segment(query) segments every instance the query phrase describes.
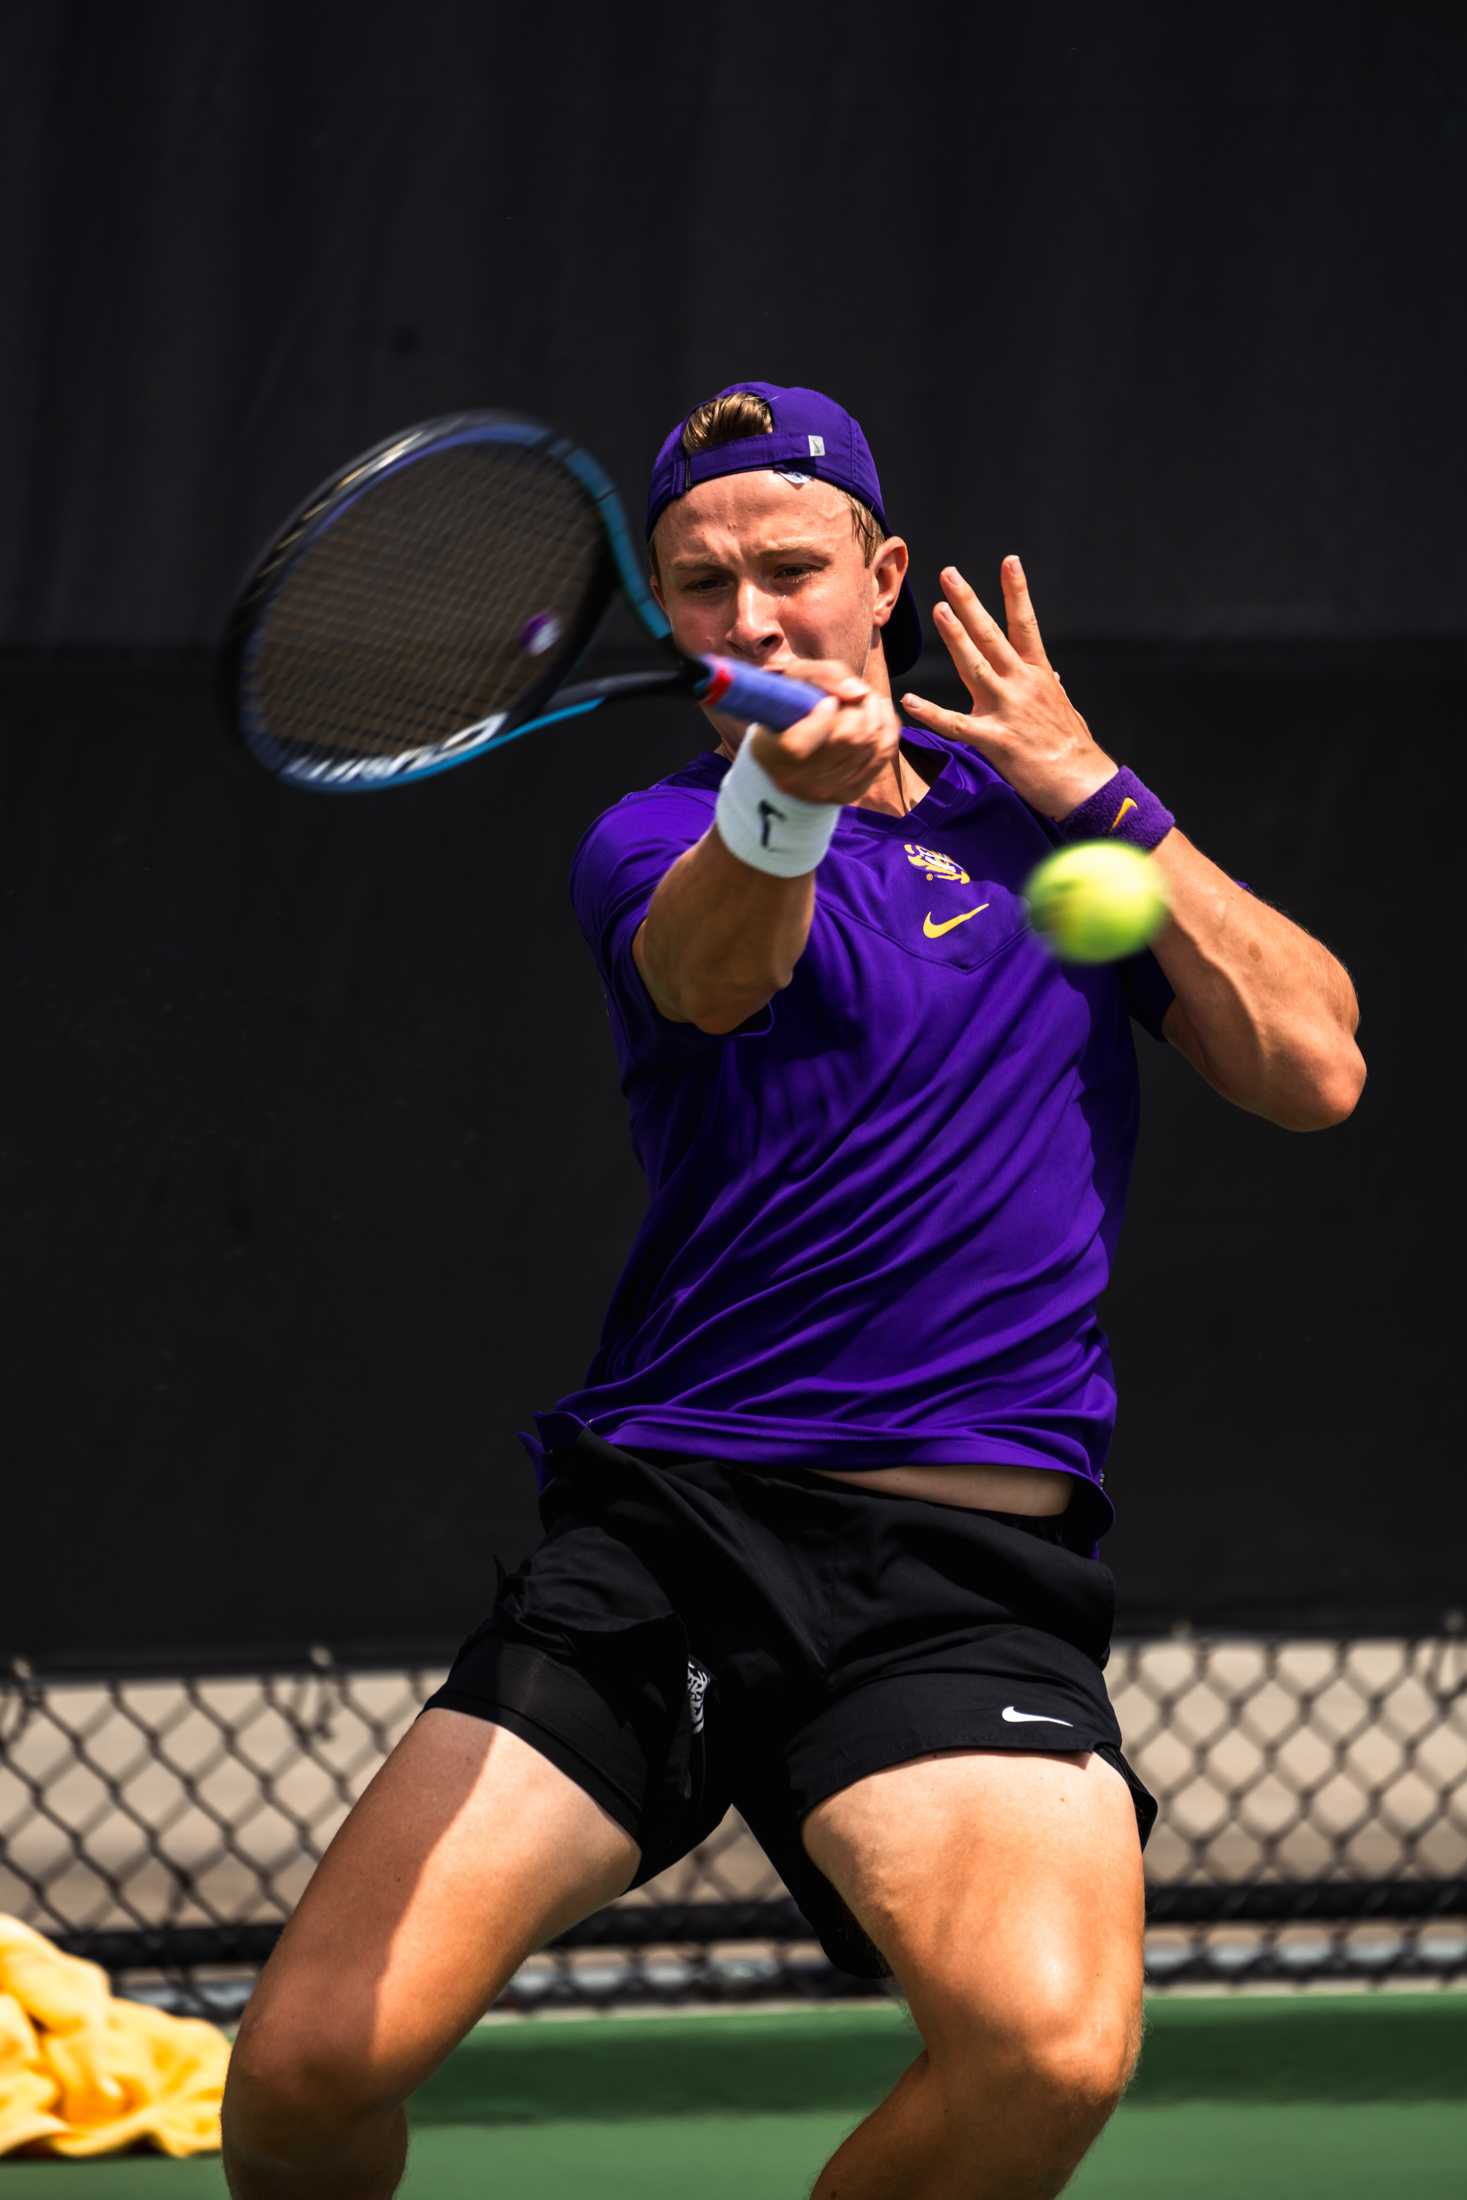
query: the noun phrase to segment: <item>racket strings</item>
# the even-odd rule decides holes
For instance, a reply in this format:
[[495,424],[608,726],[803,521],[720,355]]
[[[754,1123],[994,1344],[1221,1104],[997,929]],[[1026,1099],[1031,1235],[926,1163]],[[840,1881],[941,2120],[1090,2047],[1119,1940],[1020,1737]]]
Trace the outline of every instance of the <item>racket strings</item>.
[[247,677],[257,690],[260,712],[276,740],[311,752],[383,757],[439,745],[496,714],[513,712],[534,689],[555,685],[582,645],[613,584],[600,517],[581,485],[553,460],[512,446],[476,444],[431,452],[377,481],[357,496],[295,561],[269,607]]

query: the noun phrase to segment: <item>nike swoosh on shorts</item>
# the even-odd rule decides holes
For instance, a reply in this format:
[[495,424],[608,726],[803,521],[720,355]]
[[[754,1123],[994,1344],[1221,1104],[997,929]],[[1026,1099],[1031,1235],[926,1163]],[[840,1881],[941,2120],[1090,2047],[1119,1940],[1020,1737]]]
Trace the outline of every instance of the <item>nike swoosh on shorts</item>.
[[1072,1727],[1073,1722],[1045,1715],[1022,1712],[1011,1706],[1005,1706],[1002,1712],[1003,1719],[1010,1723],[1031,1722],[1064,1724]]

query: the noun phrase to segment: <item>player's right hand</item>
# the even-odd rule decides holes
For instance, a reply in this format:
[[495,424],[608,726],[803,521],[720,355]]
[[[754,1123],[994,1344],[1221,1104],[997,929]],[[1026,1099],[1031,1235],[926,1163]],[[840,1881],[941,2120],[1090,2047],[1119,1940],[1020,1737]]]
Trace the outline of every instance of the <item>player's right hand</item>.
[[846,804],[858,800],[879,777],[897,768],[902,723],[892,703],[838,662],[795,660],[779,668],[785,675],[824,689],[829,700],[780,734],[755,724],[747,734],[755,759],[784,792],[809,802]]

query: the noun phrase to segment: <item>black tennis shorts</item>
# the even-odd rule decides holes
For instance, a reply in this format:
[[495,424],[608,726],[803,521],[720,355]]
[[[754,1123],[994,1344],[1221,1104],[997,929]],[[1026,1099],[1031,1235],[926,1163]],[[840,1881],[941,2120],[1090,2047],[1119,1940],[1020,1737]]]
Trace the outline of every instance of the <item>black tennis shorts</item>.
[[684,1858],[736,1807],[833,1963],[855,1977],[890,1977],[890,1968],[800,1843],[801,1820],[824,1798],[880,1768],[944,1750],[1095,1751],[1118,1769],[1131,1789],[1143,1849],[1158,1806],[1127,1763],[1103,1678],[1115,1608],[1114,1578],[1105,1564],[1068,1546],[1067,1515],[1035,1519],[911,1498],[779,1468],[624,1449],[585,1430],[570,1450],[556,1453],[539,1504],[546,1535],[514,1573],[502,1576],[493,1612],[462,1646],[444,1683],[423,1706],[463,1710],[501,1724],[535,1746],[598,1802],[642,1849],[636,1887]]

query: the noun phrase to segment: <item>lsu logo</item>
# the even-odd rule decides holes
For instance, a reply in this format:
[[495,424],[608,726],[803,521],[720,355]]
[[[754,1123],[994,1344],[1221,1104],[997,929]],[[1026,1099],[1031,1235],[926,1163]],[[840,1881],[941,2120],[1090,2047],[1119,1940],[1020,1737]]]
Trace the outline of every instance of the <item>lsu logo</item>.
[[937,877],[947,883],[970,884],[969,874],[951,858],[916,844],[907,843],[904,847],[909,862],[914,868],[924,871],[929,881]]

